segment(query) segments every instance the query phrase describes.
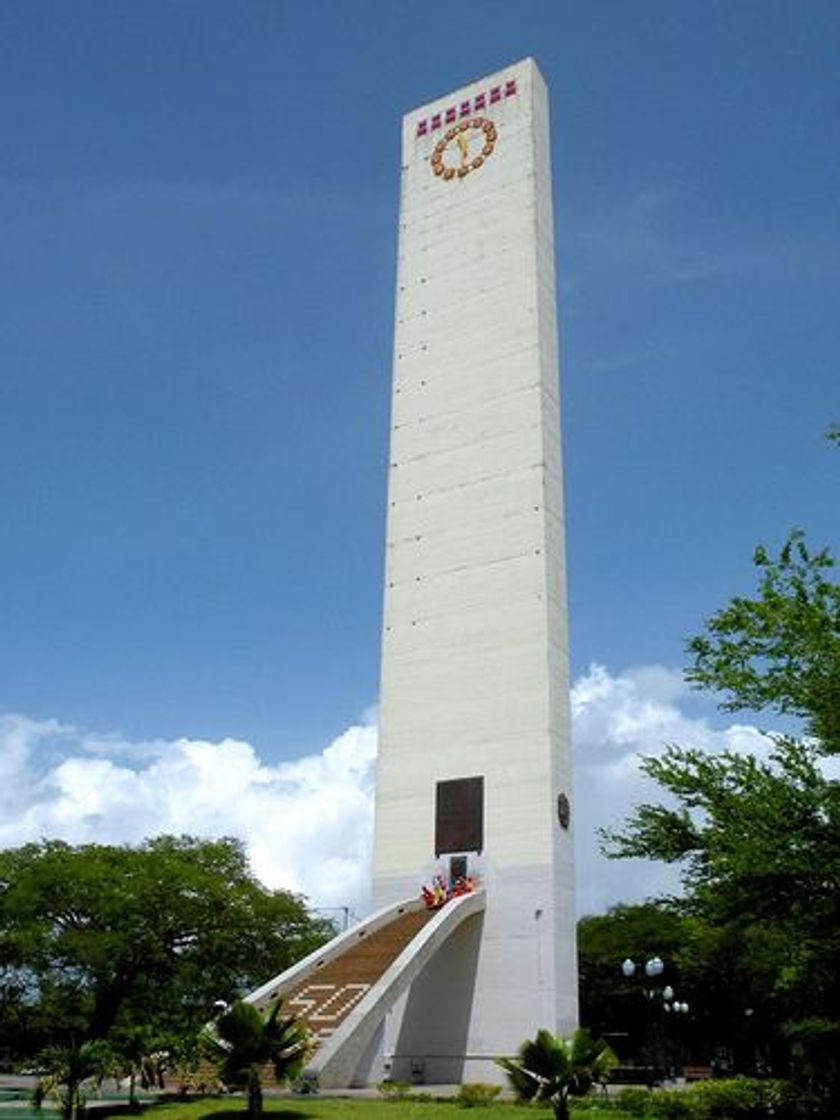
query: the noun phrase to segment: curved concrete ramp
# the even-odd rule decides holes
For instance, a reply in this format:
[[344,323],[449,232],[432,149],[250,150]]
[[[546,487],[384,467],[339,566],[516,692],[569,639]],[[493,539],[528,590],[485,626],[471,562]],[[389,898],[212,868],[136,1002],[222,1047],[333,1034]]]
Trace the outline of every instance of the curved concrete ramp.
[[450,935],[468,918],[484,909],[483,890],[450,901],[439,911],[428,911],[419,898],[382,909],[362,923],[337,936],[325,946],[245,997],[263,1011],[282,996],[285,1009],[303,1021],[318,1045],[309,1067],[324,1087],[348,1087],[365,1074],[360,1069],[386,1014]]
[[344,1087],[366,1082],[372,1045],[388,1011],[418,976],[453,932],[468,919],[484,910],[485,902],[484,891],[478,891],[450,901],[441,910],[430,912],[430,918],[353,1008],[327,1041],[319,1048],[309,1066],[323,1087]]

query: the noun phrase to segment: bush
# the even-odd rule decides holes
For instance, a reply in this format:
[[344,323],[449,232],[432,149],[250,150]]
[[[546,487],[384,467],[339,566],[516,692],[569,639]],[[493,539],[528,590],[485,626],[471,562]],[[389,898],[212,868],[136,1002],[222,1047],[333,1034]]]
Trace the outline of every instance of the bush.
[[486,1107],[492,1103],[501,1091],[501,1086],[483,1083],[462,1083],[455,1098],[457,1104],[464,1108]]
[[715,1120],[762,1120],[783,1115],[790,1104],[791,1097],[788,1083],[777,1080],[746,1078],[733,1078],[723,1080],[698,1083],[690,1091],[697,1101],[699,1117]]
[[636,1088],[626,1088],[619,1092],[614,1099],[621,1110],[634,1117],[644,1117],[648,1112],[652,1095],[651,1090]]
[[649,1115],[657,1120],[705,1120],[707,1114],[702,1107],[698,1108],[698,1102],[693,1088],[688,1090],[656,1090],[649,1094]]
[[319,1083],[318,1074],[313,1071],[303,1071],[292,1083],[292,1092],[296,1095],[304,1095],[317,1094],[319,1091]]
[[377,1083],[377,1088],[381,1095],[387,1100],[405,1100],[409,1095],[412,1087],[410,1082],[387,1079]]
[[701,1082],[683,1090],[653,1090],[627,1089],[618,1094],[614,1099],[619,1108],[628,1115],[649,1120],[772,1120],[779,1120],[794,1115],[792,1093],[788,1083],[776,1080],[764,1080],[744,1078],[734,1078],[725,1080]]
[[575,1098],[572,1103],[571,1110],[573,1118],[582,1113],[595,1113],[595,1120],[599,1120],[610,1113],[619,1113],[622,1120],[631,1113],[623,1109],[619,1102],[618,1097],[594,1093],[583,1097]]

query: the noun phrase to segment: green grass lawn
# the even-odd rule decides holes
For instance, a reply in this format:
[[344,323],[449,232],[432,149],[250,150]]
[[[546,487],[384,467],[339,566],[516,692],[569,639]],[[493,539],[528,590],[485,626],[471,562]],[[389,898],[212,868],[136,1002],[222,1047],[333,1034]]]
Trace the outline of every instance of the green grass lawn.
[[[549,1120],[552,1114],[549,1108],[531,1109],[505,1102],[497,1102],[487,1107],[464,1109],[451,1101],[422,1102],[349,1098],[308,1097],[289,1099],[267,1099],[264,1105],[268,1120],[335,1120],[345,1117],[351,1120],[451,1120],[524,1120],[530,1114],[537,1120]],[[145,1114],[151,1120],[242,1120],[245,1114],[243,1102],[240,1106],[228,1097],[162,1105]],[[589,1120],[622,1120],[622,1116],[614,1110],[606,1111],[589,1108],[579,1115]]]
[[[476,1120],[526,1120],[529,1115],[535,1120],[551,1120],[552,1113],[548,1107],[530,1108],[508,1102],[496,1102],[489,1106],[464,1109],[451,1100],[423,1101],[367,1099],[313,1096],[301,1098],[265,1098],[266,1120],[362,1120]],[[244,1098],[226,1096],[205,1098],[155,1105],[140,1113],[141,1120],[246,1120]],[[17,1106],[0,1104],[0,1120],[56,1120],[58,1113],[45,1111],[40,1117],[26,1107],[22,1100]],[[614,1109],[608,1111],[590,1107],[578,1113],[579,1120],[631,1120]],[[572,1100],[573,1120],[575,1108]]]

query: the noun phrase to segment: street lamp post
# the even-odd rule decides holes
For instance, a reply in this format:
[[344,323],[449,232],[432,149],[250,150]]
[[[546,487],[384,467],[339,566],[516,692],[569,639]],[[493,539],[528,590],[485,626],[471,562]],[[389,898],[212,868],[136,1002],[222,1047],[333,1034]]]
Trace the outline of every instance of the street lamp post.
[[[667,1019],[674,1023],[675,1027],[688,1014],[689,1005],[686,1001],[675,999],[673,989],[668,985],[663,992],[663,1010]],[[685,1039],[681,1026],[676,1032],[676,1044],[671,1053],[681,1064],[685,1062]]]
[[661,958],[654,956],[646,961],[644,966],[638,966],[632,959],[628,958],[623,961],[621,967],[624,976],[629,979],[633,978],[641,967],[643,968],[644,974],[647,979],[652,981],[663,973],[665,966]]
[[624,977],[629,980],[639,974],[644,984],[643,990],[645,998],[646,1015],[645,1020],[645,1036],[646,1042],[651,1033],[651,1013],[656,1015],[657,1037],[654,1041],[654,1057],[661,1059],[657,1064],[664,1065],[664,1021],[664,1015],[682,1016],[688,1014],[689,1006],[687,1002],[676,999],[673,987],[669,983],[660,988],[656,981],[665,972],[665,964],[659,956],[653,956],[645,961],[644,965],[639,965],[629,957],[622,962],[621,970]]

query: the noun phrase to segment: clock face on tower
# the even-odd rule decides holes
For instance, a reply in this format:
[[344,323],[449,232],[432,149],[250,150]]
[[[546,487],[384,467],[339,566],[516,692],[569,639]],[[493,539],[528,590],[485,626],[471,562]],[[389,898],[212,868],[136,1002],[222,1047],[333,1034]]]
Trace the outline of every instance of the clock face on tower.
[[497,138],[496,125],[491,121],[481,117],[473,117],[449,129],[441,140],[436,144],[430,161],[433,173],[446,181],[465,178],[470,172],[480,169],[484,163],[493,153]]

